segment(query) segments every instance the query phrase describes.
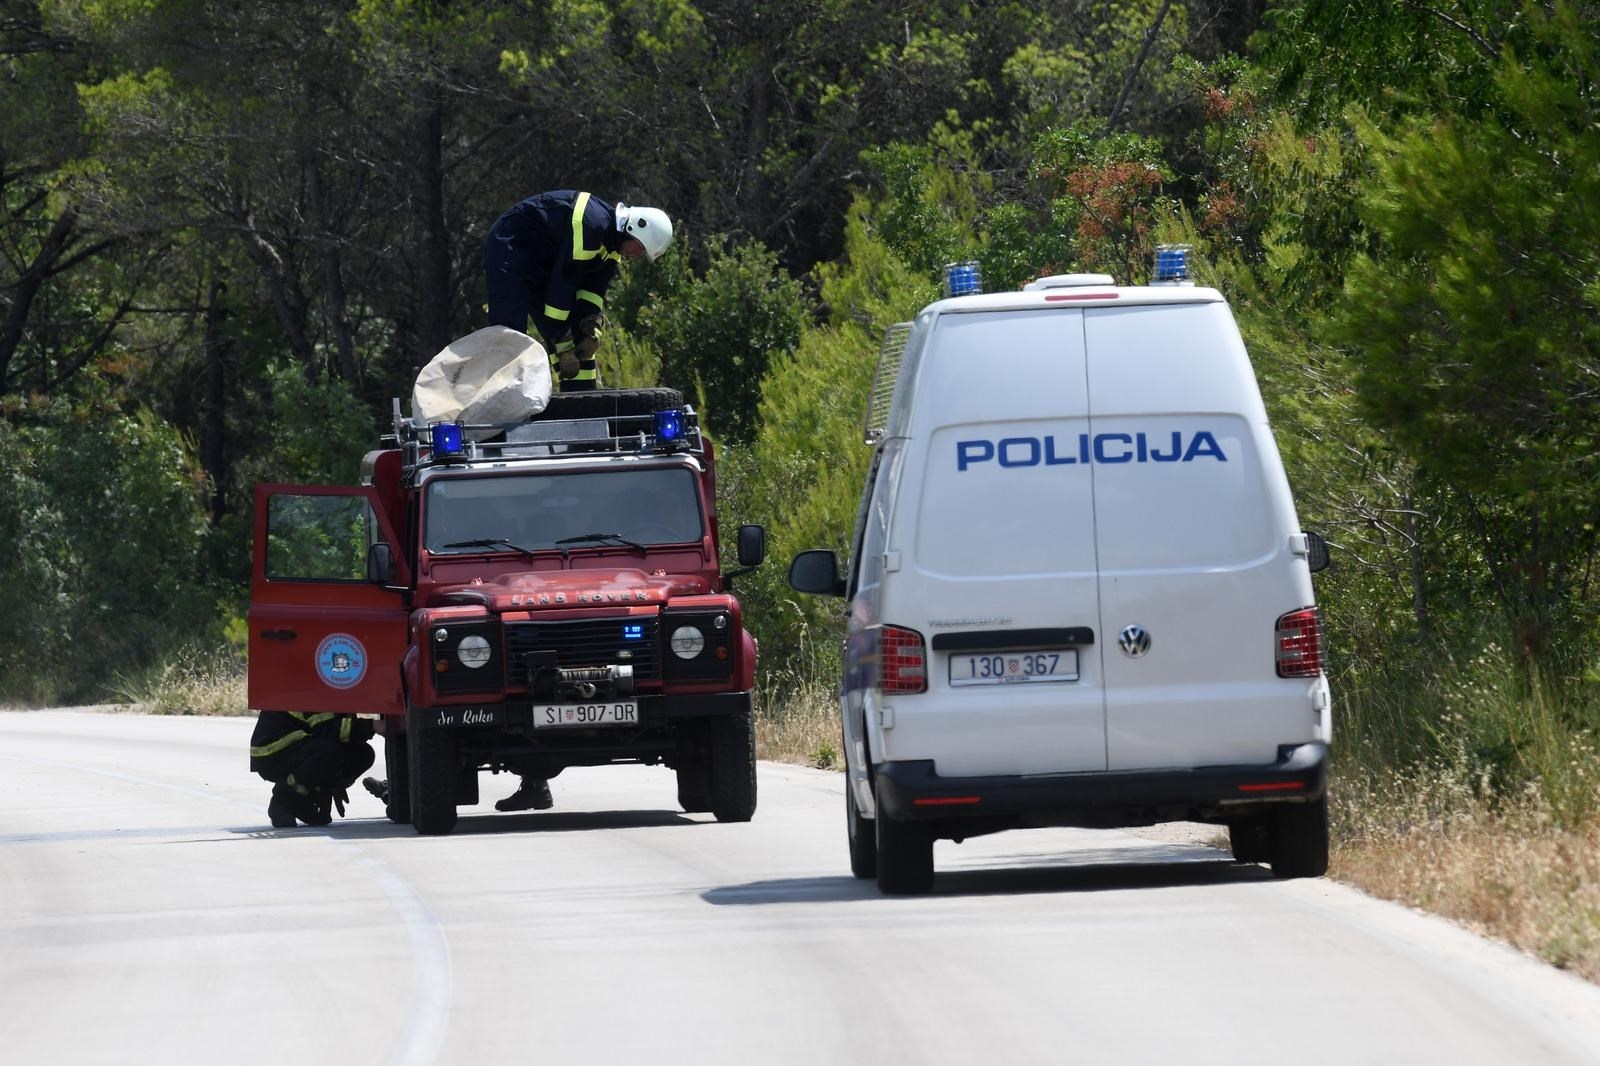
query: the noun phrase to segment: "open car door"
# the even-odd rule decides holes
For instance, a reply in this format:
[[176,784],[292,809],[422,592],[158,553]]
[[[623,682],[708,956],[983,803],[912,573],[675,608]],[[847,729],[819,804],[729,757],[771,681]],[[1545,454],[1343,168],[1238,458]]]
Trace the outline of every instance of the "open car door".
[[407,643],[409,573],[401,543],[371,487],[265,484],[256,486],[251,607],[248,616],[248,704],[251,709],[308,712],[403,714],[401,664]]

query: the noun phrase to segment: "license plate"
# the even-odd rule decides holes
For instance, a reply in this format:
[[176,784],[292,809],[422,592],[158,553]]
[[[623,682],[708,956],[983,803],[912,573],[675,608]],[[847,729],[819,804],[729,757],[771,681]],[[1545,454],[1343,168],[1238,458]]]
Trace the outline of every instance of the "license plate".
[[638,704],[634,701],[619,701],[582,704],[535,705],[533,709],[533,723],[536,728],[564,728],[638,724]]
[[952,654],[949,658],[949,681],[952,686],[1073,681],[1078,679],[1078,650],[1069,648],[972,654],[966,653]]

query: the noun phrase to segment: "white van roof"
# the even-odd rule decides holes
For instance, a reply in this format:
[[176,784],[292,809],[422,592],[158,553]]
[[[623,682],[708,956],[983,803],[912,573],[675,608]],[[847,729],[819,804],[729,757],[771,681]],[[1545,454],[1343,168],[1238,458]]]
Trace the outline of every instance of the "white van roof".
[[1056,306],[1067,303],[1077,306],[1105,306],[1225,302],[1223,297],[1216,289],[1183,283],[1140,286],[1117,286],[1108,274],[1067,274],[1050,276],[1033,281],[1018,291],[963,296],[943,299],[927,306],[923,311],[942,314],[1027,309]]

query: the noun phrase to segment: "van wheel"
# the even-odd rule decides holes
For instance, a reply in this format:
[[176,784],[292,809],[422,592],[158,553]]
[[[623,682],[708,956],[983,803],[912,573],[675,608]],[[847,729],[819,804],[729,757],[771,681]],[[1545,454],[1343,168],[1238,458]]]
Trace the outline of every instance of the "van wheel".
[[407,748],[407,732],[392,729],[385,736],[385,766],[388,789],[386,808],[386,814],[389,820],[397,824],[411,824],[410,779]]
[[1259,863],[1271,861],[1271,814],[1260,814],[1228,822],[1230,849],[1235,860],[1242,863]]
[[925,827],[917,823],[896,821],[880,810],[874,820],[876,849],[876,870],[878,887],[884,894],[921,894],[931,890],[934,878],[933,855],[933,837]]
[[862,817],[859,812],[853,787],[846,773],[846,814],[848,847],[851,873],[858,879],[873,879],[877,874],[877,855],[874,823]]
[[1321,877],[1328,869],[1329,840],[1327,801],[1324,797],[1311,804],[1285,804],[1273,811],[1271,839],[1271,868],[1274,876],[1279,879]]
[[539,419],[562,420],[643,415],[684,406],[683,394],[676,389],[658,388],[636,389],[603,389],[552,394]]
[[712,813],[718,822],[748,822],[753,816],[757,803],[755,734],[752,712],[745,711],[711,719],[709,724],[710,786],[710,805]]
[[450,729],[421,727],[416,708],[409,711],[407,738],[410,778],[410,812],[413,826],[420,835],[445,835],[452,831],[457,822],[456,791],[459,774],[455,735]]

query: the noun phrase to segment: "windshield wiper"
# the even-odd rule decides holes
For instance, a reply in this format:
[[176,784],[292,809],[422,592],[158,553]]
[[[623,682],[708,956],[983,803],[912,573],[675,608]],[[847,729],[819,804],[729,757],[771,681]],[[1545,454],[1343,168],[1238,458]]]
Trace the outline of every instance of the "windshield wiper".
[[531,560],[536,558],[536,553],[531,549],[502,538],[480,538],[446,543],[440,547],[445,548],[489,548],[499,546],[508,547],[524,555]]
[[609,541],[623,545],[638,552],[641,556],[648,555],[648,551],[644,545],[624,538],[620,533],[610,532],[594,532],[560,539],[555,541],[555,545],[563,547],[564,557],[567,550],[566,545],[585,543],[597,543]]

